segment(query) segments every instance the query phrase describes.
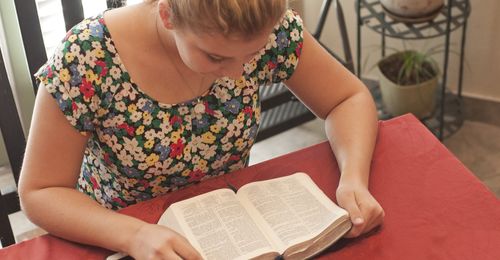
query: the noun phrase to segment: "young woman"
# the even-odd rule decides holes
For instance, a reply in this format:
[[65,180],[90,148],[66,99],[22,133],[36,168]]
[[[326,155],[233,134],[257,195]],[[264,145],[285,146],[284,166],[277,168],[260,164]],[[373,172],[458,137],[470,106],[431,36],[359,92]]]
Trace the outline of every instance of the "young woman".
[[40,84],[19,189],[23,209],[32,221],[54,235],[76,241],[127,253],[138,259],[189,259],[201,257],[183,237],[167,228],[115,213],[114,210],[170,192],[187,185],[245,167],[257,131],[260,117],[259,88],[274,82],[285,81],[290,90],[319,117],[325,120],[326,131],[342,173],[337,193],[337,202],[349,212],[354,226],[348,235],[357,236],[381,224],[384,216],[382,208],[368,190],[370,164],[377,131],[377,117],[374,103],[365,86],[325,51],[304,28],[298,14],[286,9],[286,0],[155,0],[136,5],[107,11],[102,15],[84,20],[69,31],[56,52],[37,74]]

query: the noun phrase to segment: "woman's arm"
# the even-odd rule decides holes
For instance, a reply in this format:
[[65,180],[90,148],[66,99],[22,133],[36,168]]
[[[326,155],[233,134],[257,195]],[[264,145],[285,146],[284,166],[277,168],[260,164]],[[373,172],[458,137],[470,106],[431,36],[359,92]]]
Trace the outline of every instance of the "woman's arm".
[[86,195],[80,192],[75,188],[80,171],[84,150],[88,139],[76,131],[68,122],[58,108],[56,103],[42,85],[38,92],[24,161],[19,184],[19,194],[22,207],[29,219],[52,234],[71,240],[87,244],[95,245],[117,251],[126,252],[137,258],[142,259],[152,255],[172,256],[176,253],[185,258],[200,258],[198,254],[189,244],[186,240],[168,228],[149,224],[135,218],[116,213],[103,207]]
[[357,236],[368,231],[382,223],[384,214],[383,210],[379,204],[368,191],[368,185],[371,160],[375,144],[378,126],[376,108],[370,93],[360,80],[352,74],[319,45],[309,32],[304,30],[304,43],[300,59],[295,72],[286,83],[292,92],[319,117],[325,120],[326,133],[339,165],[341,173],[341,177],[337,193],[337,202],[349,212],[354,226],[347,236]]

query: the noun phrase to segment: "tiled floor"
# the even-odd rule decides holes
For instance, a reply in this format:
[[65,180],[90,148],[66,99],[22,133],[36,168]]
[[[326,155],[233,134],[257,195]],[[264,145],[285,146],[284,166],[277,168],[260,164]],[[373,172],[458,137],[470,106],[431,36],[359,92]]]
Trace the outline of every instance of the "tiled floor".
[[[444,142],[447,147],[493,192],[500,198],[500,126],[472,121],[466,121],[458,132]],[[323,122],[320,120],[315,120],[255,144],[252,150],[250,164],[254,164],[313,144],[326,140],[323,129]],[[11,215],[14,231],[18,241],[38,235],[44,232],[28,221],[21,212]],[[10,186],[8,185],[14,181],[8,176],[8,169],[0,167],[0,187]]]
[[443,142],[459,159],[469,169],[493,192],[500,198],[500,127],[479,122],[470,121],[466,121],[458,132],[448,139]]

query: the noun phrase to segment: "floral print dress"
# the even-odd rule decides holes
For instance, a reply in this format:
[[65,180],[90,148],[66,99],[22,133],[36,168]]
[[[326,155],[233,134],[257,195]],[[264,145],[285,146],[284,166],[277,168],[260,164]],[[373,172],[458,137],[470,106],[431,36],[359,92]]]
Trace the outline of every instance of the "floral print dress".
[[293,11],[288,10],[269,36],[268,43],[251,61],[244,65],[244,73],[240,79],[218,78],[206,94],[193,100],[177,104],[164,104],[148,96],[134,83],[120,59],[102,15],[84,20],[69,31],[54,54],[36,75],[40,82],[56,100],[60,109],[71,125],[84,135],[90,136],[85,151],[77,188],[108,208],[117,209],[173,191],[187,185],[243,168],[247,164],[250,150],[258,130],[260,114],[259,87],[286,80],[291,76],[298,62],[303,42],[303,27],[301,19]]

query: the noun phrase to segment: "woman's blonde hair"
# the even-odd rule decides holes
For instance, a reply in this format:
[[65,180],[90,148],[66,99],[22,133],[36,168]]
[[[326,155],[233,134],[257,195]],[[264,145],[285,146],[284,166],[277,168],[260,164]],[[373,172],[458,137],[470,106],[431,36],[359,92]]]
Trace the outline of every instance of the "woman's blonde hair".
[[[256,33],[260,33],[264,29],[269,26],[277,23],[286,10],[287,0],[166,0],[170,6],[171,12],[171,21],[174,26],[178,28],[191,30],[198,33],[202,32],[206,32],[210,33],[214,32],[221,33],[226,36],[231,35],[250,37]],[[144,0],[147,2],[155,2],[159,0]]]

